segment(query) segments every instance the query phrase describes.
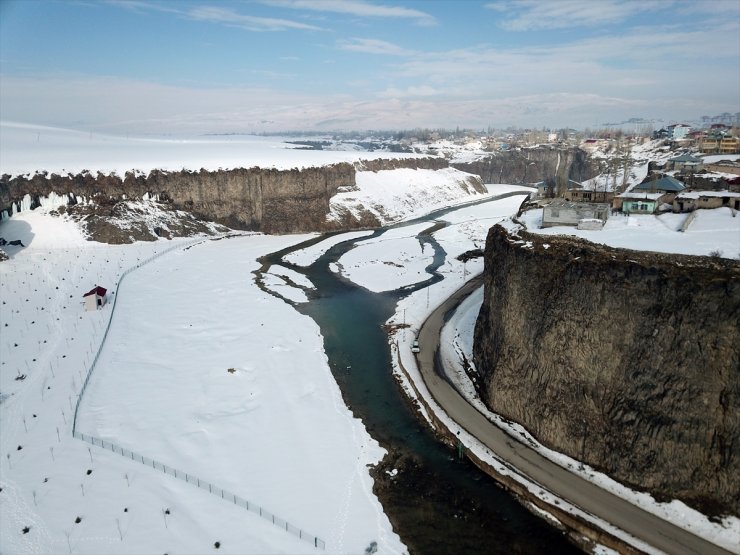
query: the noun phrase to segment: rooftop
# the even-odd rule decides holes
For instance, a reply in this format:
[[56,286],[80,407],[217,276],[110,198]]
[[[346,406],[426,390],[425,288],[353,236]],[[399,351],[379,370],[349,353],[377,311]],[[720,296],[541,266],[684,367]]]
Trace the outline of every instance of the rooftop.
[[635,192],[642,191],[655,191],[676,192],[680,192],[686,188],[684,184],[675,178],[669,176],[665,176],[659,179],[647,181],[639,184],[631,190]]

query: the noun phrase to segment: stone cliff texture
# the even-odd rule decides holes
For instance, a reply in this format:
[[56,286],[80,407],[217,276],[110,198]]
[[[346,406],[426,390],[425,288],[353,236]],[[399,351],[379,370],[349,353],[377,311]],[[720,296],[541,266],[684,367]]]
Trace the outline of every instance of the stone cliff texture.
[[588,157],[587,153],[579,149],[559,149],[551,147],[539,147],[527,149],[497,152],[486,158],[474,162],[464,163],[452,163],[451,166],[463,171],[480,176],[484,183],[499,184],[522,184],[539,182],[550,179],[555,180],[558,176],[580,182],[598,175],[601,171],[598,162]]
[[676,498],[711,514],[740,513],[740,264],[731,260],[619,250],[564,237],[541,236],[521,232],[518,238],[496,225],[488,234],[485,256],[485,294],[475,331],[475,356],[481,397],[492,410],[523,425],[544,445],[583,461],[636,489],[647,491],[660,499]]
[[[187,211],[199,218],[216,222],[235,229],[259,230],[268,233],[284,233],[328,230],[326,219],[331,199],[341,187],[355,187],[356,167],[349,163],[339,163],[326,166],[288,170],[254,168],[212,171],[180,171],[176,172],[154,171],[147,175],[128,173],[122,178],[115,175],[93,174],[62,175],[4,176],[0,179],[0,211],[17,212],[25,195],[30,195],[33,206],[38,204],[38,199],[54,193],[58,195],[70,195],[70,203],[75,204],[75,198],[98,199],[106,202],[142,198],[146,193],[169,203],[172,209]],[[397,159],[362,161],[357,163],[357,169],[369,171],[402,168],[440,169],[447,166],[447,160],[435,158]]]
[[324,219],[329,207],[329,200],[341,186],[354,184],[355,170],[351,164],[343,163],[324,167],[288,170],[284,171],[257,168],[210,172],[203,170],[197,172],[183,171],[175,172],[153,171],[147,176],[128,173],[123,179],[114,175],[102,175],[80,174],[71,176],[43,175],[10,178],[5,175],[0,183],[0,207],[5,210],[18,204],[27,193],[34,199],[54,193],[93,199],[97,196],[107,199],[141,198],[147,193],[170,202],[174,208],[188,211],[197,217],[210,220],[238,229],[251,229],[274,233],[303,231],[316,228],[316,222]]

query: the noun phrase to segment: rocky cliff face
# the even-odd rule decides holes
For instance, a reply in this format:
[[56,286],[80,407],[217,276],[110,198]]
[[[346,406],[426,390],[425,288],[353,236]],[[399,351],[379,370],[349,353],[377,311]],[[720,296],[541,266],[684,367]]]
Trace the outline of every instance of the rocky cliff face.
[[653,493],[657,498],[678,498],[711,514],[740,513],[740,263],[716,258],[669,255],[612,249],[571,238],[522,234],[514,237],[498,226],[489,231],[485,254],[485,295],[475,332],[475,360],[479,374],[481,396],[492,410],[524,425],[542,444],[582,460],[630,486]]
[[69,195],[71,205],[79,198],[96,199],[106,202],[139,199],[148,194],[168,203],[172,209],[186,211],[199,218],[216,222],[235,229],[259,230],[268,233],[283,233],[327,230],[326,216],[329,212],[329,202],[339,189],[356,186],[355,176],[357,170],[375,171],[402,167],[432,169],[447,167],[446,160],[434,158],[413,158],[364,161],[358,162],[356,167],[348,162],[318,167],[288,170],[253,168],[211,172],[203,170],[170,172],[154,171],[147,175],[130,172],[123,179],[115,175],[89,174],[65,175],[3,176],[0,180],[0,212],[4,210],[11,214],[20,210],[24,195],[31,195],[31,208],[52,192],[58,195]]
[[452,166],[463,171],[479,175],[484,183],[527,184],[555,178],[559,176],[578,181],[589,179],[599,174],[600,170],[598,162],[588,157],[586,153],[579,149],[559,149],[552,147],[539,147],[537,148],[497,152],[486,158],[478,161],[467,163],[453,163]]
[[328,211],[330,199],[340,186],[354,184],[355,170],[351,164],[344,163],[322,167],[282,171],[257,168],[210,172],[204,171],[195,172],[185,171],[173,172],[153,171],[147,176],[128,173],[123,179],[114,175],[102,175],[80,174],[71,176],[39,175],[28,177],[3,178],[0,184],[0,208],[7,209],[14,205],[17,210],[22,198],[27,194],[36,199],[54,193],[93,199],[98,196],[104,199],[142,198],[146,193],[170,202],[174,208],[188,211],[197,217],[214,221],[238,229],[255,229],[272,233],[300,231],[316,228],[316,222],[322,220]]

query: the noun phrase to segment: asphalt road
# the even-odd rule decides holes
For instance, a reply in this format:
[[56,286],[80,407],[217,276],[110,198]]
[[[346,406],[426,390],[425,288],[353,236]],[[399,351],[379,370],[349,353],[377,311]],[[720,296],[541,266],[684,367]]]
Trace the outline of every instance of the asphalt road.
[[447,382],[435,372],[435,354],[439,348],[441,329],[444,323],[444,315],[480,285],[481,281],[479,276],[461,288],[436,309],[423,324],[419,334],[420,352],[416,358],[424,381],[435,400],[453,420],[477,438],[499,457],[548,491],[585,511],[615,526],[655,548],[670,554],[725,555],[729,552],[648,512],[584,479],[545,458],[525,444],[519,442],[491,423]]

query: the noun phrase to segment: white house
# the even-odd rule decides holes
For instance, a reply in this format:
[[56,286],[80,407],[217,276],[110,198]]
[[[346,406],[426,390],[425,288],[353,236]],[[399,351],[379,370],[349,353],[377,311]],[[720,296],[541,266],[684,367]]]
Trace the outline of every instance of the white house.
[[593,220],[599,220],[604,223],[609,217],[610,213],[610,208],[608,204],[598,203],[569,202],[562,199],[557,199],[543,208],[542,228],[557,226],[579,226],[583,220],[589,220],[589,225],[593,225]]
[[91,290],[84,295],[83,295],[85,311],[89,311],[96,310],[105,305],[107,289],[97,286]]
[[667,129],[669,133],[669,138],[670,138],[676,141],[685,139],[691,130],[690,126],[683,124],[676,124],[674,125],[668,125]]

